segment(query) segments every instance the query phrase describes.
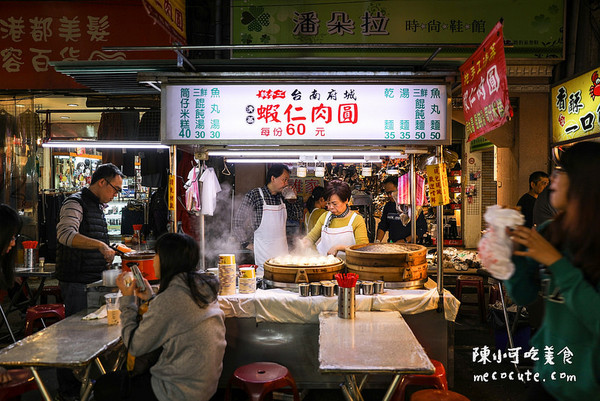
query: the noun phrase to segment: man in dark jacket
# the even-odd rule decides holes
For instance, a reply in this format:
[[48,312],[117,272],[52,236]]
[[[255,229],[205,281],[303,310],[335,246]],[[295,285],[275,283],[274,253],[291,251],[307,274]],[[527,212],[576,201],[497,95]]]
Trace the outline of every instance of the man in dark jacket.
[[[107,264],[113,261],[115,253],[109,246],[108,232],[103,210],[105,204],[111,201],[122,189],[124,175],[115,165],[109,163],[98,166],[93,174],[89,186],[70,196],[64,202],[60,212],[60,218],[57,228],[57,252],[56,275],[59,281],[67,317],[87,308],[87,300],[86,285],[101,279]],[[79,383],[68,369],[58,369],[59,399],[69,400],[76,399],[79,394]]]
[[536,171],[529,176],[529,191],[526,193],[518,200],[517,205],[521,207],[521,212],[525,218],[525,226],[531,228],[533,225],[533,211],[536,200],[539,195],[549,183],[549,175],[542,171]]

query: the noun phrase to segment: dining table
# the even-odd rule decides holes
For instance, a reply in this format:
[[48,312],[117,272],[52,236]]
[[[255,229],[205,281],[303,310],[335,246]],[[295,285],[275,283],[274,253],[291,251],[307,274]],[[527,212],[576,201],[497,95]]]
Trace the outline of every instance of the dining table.
[[[353,319],[340,318],[336,312],[322,312],[319,317],[319,372],[342,374],[345,381],[340,385],[346,401],[365,401],[361,392],[370,374],[386,374],[394,376],[384,396],[383,401],[389,401],[403,374],[411,373],[424,374],[434,374],[434,367],[425,351],[399,312],[387,312],[357,311]],[[362,375],[359,381],[357,375]]]
[[94,364],[102,374],[107,373],[99,357],[110,351],[119,349],[119,354],[110,370],[114,372],[122,363],[124,355],[121,338],[121,325],[108,325],[106,318],[90,320],[82,320],[89,311],[83,311],[66,318],[5,348],[0,351],[0,366],[8,368],[30,368],[44,400],[51,401],[52,399],[37,369],[41,367],[68,368],[73,370],[75,374],[82,382],[80,400],[85,401],[90,397],[93,383],[90,378],[91,369]]

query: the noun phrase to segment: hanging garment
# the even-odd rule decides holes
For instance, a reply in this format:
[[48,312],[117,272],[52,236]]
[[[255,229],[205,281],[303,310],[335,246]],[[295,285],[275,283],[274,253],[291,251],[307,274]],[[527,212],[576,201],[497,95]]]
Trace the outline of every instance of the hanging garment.
[[216,206],[217,193],[221,192],[221,187],[216,174],[213,168],[209,166],[200,177],[200,182],[202,182],[201,199],[201,214],[213,216]]
[[[398,195],[397,204],[411,204],[410,195],[410,174],[405,174],[400,176],[398,182]],[[417,174],[416,177],[416,206],[423,206],[425,199],[425,179],[421,176]]]
[[[355,239],[352,224],[358,213],[352,212],[353,214],[347,226],[337,228],[333,228],[323,225],[319,244],[317,244],[317,250],[322,255],[327,255],[328,251],[334,246],[341,245],[349,246],[357,244]],[[345,252],[338,252],[337,257],[345,259]],[[331,212],[329,212],[324,221],[327,221],[331,218]]]
[[139,126],[139,138],[145,140],[160,140],[160,123],[161,119],[160,110],[150,110],[143,114],[140,121]]
[[195,213],[200,212],[202,208],[202,204],[200,202],[199,177],[200,173],[200,168],[196,167],[193,167],[188,174],[187,181],[184,186],[186,190],[185,195],[185,204],[187,212]]
[[282,200],[280,205],[269,205],[265,202],[264,195],[260,187],[260,194],[263,201],[263,211],[260,225],[254,233],[254,246],[255,264],[259,266],[258,274],[262,277],[264,262],[271,258],[288,254],[288,248],[285,229],[286,227],[287,213],[285,205]]

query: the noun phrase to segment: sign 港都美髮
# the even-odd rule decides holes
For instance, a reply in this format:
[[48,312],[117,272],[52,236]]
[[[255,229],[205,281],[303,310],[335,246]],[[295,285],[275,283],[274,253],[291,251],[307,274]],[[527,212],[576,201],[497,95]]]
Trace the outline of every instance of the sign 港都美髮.
[[[139,0],[105,0],[101,2],[53,1],[5,1],[1,2],[0,27],[0,79],[2,89],[11,90],[28,90],[80,89],[85,87],[72,78],[56,71],[50,62],[107,61],[174,59],[173,51],[140,52],[106,51],[102,48],[114,46],[167,46],[171,44],[170,37],[163,29],[153,23]],[[143,34],[132,34],[132,32],[143,32]]]
[[551,91],[552,95],[551,105],[552,109],[552,141],[554,145],[571,142],[587,137],[600,135],[600,67],[598,67],[567,81],[552,87]]
[[498,23],[479,47],[459,69],[461,74],[463,106],[466,133],[470,141],[505,124],[511,116],[511,112],[506,75],[506,68],[502,27],[502,22]]
[[266,83],[261,85],[229,84],[204,86],[192,85],[164,85],[161,97],[162,105],[161,110],[166,129],[163,133],[163,143],[227,143],[249,141],[273,144],[284,142],[322,142],[345,141],[393,144],[410,143],[447,144],[451,142],[447,109],[448,102],[446,85],[406,84],[372,85],[348,83],[316,84],[278,84]]
[[436,206],[448,204],[450,203],[449,188],[446,169],[446,163],[426,166],[428,180],[430,203],[431,206]]

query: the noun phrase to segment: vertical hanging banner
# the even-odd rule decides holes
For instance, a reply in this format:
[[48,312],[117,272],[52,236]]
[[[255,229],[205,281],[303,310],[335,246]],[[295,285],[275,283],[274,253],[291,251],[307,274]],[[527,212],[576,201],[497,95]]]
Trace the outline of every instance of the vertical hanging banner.
[[442,162],[442,164],[426,166],[428,179],[430,202],[431,206],[436,206],[448,204],[450,203],[449,189],[446,168],[446,164]]
[[168,199],[168,209],[169,211],[173,211],[175,210],[176,202],[176,176],[174,175],[170,175],[169,178]]
[[505,124],[512,115],[509,99],[506,75],[506,69],[502,25],[499,21],[480,46],[459,69],[461,74],[463,105],[463,109],[466,125],[466,132],[470,141]]

